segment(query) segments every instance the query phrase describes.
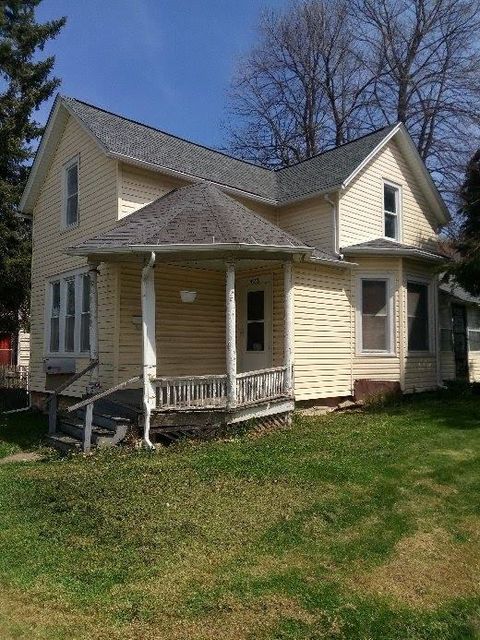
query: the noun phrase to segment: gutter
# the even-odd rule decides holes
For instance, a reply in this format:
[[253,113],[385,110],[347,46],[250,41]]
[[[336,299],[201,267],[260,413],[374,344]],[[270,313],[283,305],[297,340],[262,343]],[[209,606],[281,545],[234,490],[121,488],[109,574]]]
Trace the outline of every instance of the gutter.
[[333,218],[333,235],[334,253],[341,259],[343,259],[343,255],[340,251],[339,244],[339,222],[338,207],[336,201],[332,200],[330,194],[325,194],[324,197],[325,201],[331,205]]

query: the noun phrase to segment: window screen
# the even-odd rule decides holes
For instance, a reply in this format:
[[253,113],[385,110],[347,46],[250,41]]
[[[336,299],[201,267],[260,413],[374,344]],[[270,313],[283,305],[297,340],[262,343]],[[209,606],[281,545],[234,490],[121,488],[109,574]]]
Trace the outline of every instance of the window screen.
[[387,289],[387,281],[383,280],[362,280],[362,351],[389,351],[389,327]]
[[408,347],[409,351],[429,351],[429,328],[428,289],[428,285],[411,282],[407,282],[407,289],[408,331]]
[[261,290],[247,292],[247,351],[265,351],[265,292]]

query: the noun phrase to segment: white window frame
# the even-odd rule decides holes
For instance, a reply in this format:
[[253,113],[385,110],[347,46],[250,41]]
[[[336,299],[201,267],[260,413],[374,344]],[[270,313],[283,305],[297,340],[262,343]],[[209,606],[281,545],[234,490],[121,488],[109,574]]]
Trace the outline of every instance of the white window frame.
[[[471,349],[470,346],[470,333],[473,333],[480,334],[480,327],[478,328],[470,328],[470,319],[471,315],[474,310],[475,309],[467,308],[467,338],[468,352],[476,353],[480,353],[480,349]],[[479,313],[480,313],[480,308],[477,308]]]
[[[387,357],[395,357],[397,353],[396,348],[395,307],[395,278],[393,274],[389,273],[364,273],[358,275],[356,286],[357,295],[356,316],[356,356]],[[363,281],[386,281],[387,311],[387,322],[388,326],[387,335],[387,349],[383,350],[363,350]]]
[[[49,278],[46,284],[45,303],[44,357],[88,357],[90,350],[80,351],[83,283],[82,277],[88,274],[88,268],[82,268],[58,274]],[[65,328],[66,306],[66,281],[75,278],[75,322],[74,345],[74,351],[65,351]],[[60,281],[60,303],[59,326],[59,350],[52,352],[50,349],[50,342],[51,328],[50,321],[52,306],[53,283]]]
[[[62,226],[64,230],[67,230],[75,228],[79,226],[80,216],[80,156],[76,155],[63,165],[63,175],[62,179],[63,183],[62,190],[63,195],[62,200]],[[68,191],[67,180],[68,170],[76,165],[77,169],[77,218],[75,223],[67,224],[67,199]]]
[[[390,180],[383,178],[382,181],[382,191],[381,195],[382,199],[382,226],[381,237],[388,240],[393,240],[398,242],[402,242],[402,213],[403,205],[402,186]],[[396,190],[396,213],[394,214],[385,210],[385,198],[384,194],[386,185]],[[387,215],[396,215],[396,236],[393,238],[385,235],[385,220]]]
[[[437,317],[435,312],[435,308],[433,290],[433,284],[432,280],[415,276],[406,275],[405,282],[405,297],[406,338],[407,352],[408,357],[425,357],[426,355],[431,356],[436,353],[435,344],[435,328],[437,325]],[[427,287],[428,321],[428,350],[418,351],[412,351],[409,349],[408,312],[408,283],[423,285]]]

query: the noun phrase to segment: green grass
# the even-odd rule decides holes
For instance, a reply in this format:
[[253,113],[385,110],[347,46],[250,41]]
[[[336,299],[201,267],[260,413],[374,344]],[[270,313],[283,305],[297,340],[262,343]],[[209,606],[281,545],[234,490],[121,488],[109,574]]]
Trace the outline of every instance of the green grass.
[[[220,442],[188,443],[151,453],[120,450],[100,452],[91,457],[49,458],[42,462],[0,465],[0,635],[2,639],[213,639],[426,639],[480,639],[480,397],[456,392],[428,394],[362,413],[328,415],[322,418],[297,418],[291,428],[261,435],[252,432]],[[46,426],[42,419],[17,413],[0,426],[0,456],[5,447],[35,448]]]

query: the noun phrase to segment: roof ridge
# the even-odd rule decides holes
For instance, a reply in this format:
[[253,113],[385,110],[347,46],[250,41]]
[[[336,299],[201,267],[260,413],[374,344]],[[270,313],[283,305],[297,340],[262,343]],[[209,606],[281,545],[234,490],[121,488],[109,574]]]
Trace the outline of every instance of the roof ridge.
[[280,173],[285,170],[299,165],[342,148],[356,142],[378,133],[384,130],[388,129],[392,129],[401,123],[398,120],[398,122],[384,126],[358,137],[341,144],[328,149],[323,150],[309,157],[284,167],[273,168],[275,169],[271,170],[276,174]]
[[74,101],[96,110],[146,128],[195,146],[231,159],[268,172],[273,174],[273,170],[256,163],[242,159],[219,150],[172,133],[154,126],[109,110],[71,96],[61,95],[61,98],[67,101]]

